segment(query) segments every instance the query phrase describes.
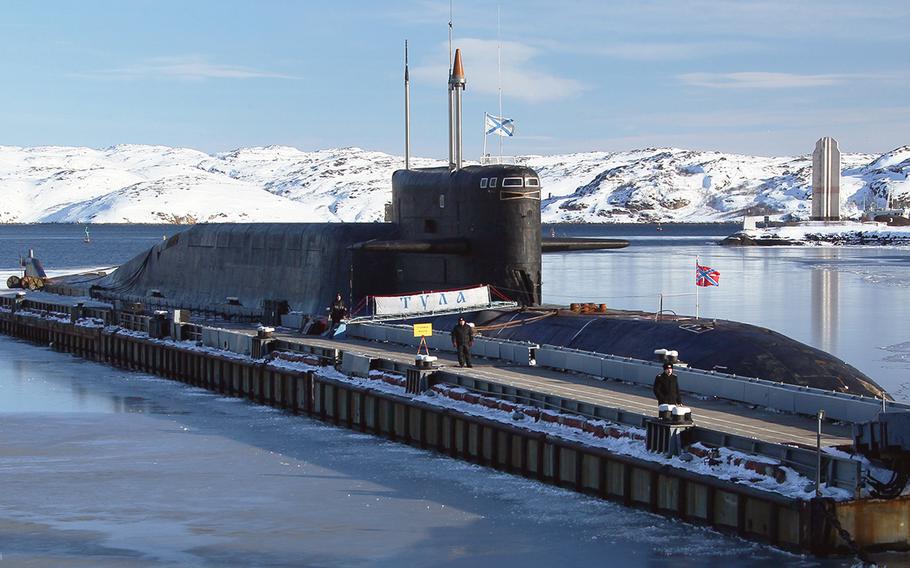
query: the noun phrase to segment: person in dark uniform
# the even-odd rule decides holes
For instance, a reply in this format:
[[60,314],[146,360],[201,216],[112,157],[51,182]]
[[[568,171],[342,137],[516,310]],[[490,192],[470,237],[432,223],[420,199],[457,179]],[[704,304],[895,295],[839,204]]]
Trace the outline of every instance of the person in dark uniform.
[[656,376],[653,387],[653,391],[659,404],[673,404],[678,405],[682,404],[678,384],[677,378],[673,373],[673,365],[670,363],[665,363],[661,374]]
[[472,368],[470,353],[470,349],[473,344],[473,328],[466,323],[465,319],[461,317],[451,333],[452,343],[456,349],[458,357],[459,367],[467,366]]
[[331,326],[328,333],[331,336],[341,321],[347,314],[347,310],[340,292],[336,294],[335,299],[329,309],[330,313]]

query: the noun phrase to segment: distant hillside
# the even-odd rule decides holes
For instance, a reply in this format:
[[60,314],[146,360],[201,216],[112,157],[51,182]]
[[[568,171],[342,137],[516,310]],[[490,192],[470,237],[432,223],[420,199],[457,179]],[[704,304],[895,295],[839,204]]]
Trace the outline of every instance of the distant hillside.
[[[192,149],[137,145],[121,145],[101,150],[71,147],[0,147],[0,222],[161,223],[300,221],[361,222],[382,220],[384,203],[391,199],[391,173],[402,165],[401,157],[351,148],[306,152],[288,147],[243,148],[228,153],[208,154]],[[807,218],[810,210],[811,164],[810,156],[773,158],[666,148],[609,153],[603,152],[519,158],[540,173],[543,186],[542,214],[545,222],[643,222],[666,221],[706,222],[736,220],[744,214],[784,213],[796,218]],[[844,154],[841,191],[846,216],[858,217],[864,203],[884,205],[890,191],[897,204],[910,205],[910,145],[882,155]],[[414,159],[416,168],[442,164],[438,160]]]

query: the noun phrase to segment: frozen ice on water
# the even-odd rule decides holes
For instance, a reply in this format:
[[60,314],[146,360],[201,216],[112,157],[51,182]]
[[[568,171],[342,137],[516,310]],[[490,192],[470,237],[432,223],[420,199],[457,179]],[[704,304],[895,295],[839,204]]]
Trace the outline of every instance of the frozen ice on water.
[[184,396],[199,397],[214,397],[216,396],[213,392],[203,389],[196,387],[187,387],[181,392]]

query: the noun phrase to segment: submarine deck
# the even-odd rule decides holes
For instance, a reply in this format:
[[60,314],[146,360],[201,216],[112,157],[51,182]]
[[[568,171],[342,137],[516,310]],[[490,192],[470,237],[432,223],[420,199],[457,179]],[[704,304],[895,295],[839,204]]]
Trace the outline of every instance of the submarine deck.
[[[534,367],[525,367],[499,361],[474,357],[474,368],[458,368],[455,354],[435,351],[441,370],[478,379],[555,396],[647,415],[655,414],[656,406],[652,393],[647,388],[618,381],[601,381],[579,374]],[[683,393],[684,403],[692,409],[695,424],[711,429],[779,444],[792,444],[815,447],[817,422],[812,418],[791,414],[778,413],[718,399],[707,399]],[[402,363],[413,363],[414,353],[412,347],[348,338],[332,338],[302,335],[278,330],[273,337],[289,342],[325,348],[354,351],[371,357],[387,359]],[[852,443],[852,430],[850,425],[826,421],[823,425],[822,446],[838,446]],[[255,330],[241,327],[234,330],[254,334]]]

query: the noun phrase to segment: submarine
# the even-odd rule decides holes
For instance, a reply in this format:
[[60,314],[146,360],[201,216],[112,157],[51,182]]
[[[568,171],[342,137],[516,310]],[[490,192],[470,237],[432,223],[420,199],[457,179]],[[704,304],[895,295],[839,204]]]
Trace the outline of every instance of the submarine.
[[[508,164],[463,165],[461,137],[462,94],[466,85],[461,51],[456,49],[449,71],[449,166],[410,169],[409,128],[405,128],[405,168],[392,173],[392,197],[383,223],[300,223],[200,224],[174,235],[127,262],[109,275],[79,275],[49,280],[48,292],[87,296],[138,310],[173,309],[272,323],[289,311],[324,317],[326,307],[339,291],[351,307],[381,295],[409,294],[486,285],[514,302],[511,306],[476,310],[470,317],[481,334],[650,360],[656,348],[675,348],[691,367],[875,397],[889,396],[873,380],[836,357],[764,328],[731,321],[664,318],[652,313],[609,310],[582,310],[541,304],[541,265],[544,252],[620,249],[630,245],[624,239],[544,238],[541,227],[541,180],[533,168]],[[433,321],[438,330],[455,324],[456,315],[424,316],[418,321]],[[405,118],[408,125],[408,71],[405,63]],[[406,323],[416,321],[412,316],[397,320]]]

